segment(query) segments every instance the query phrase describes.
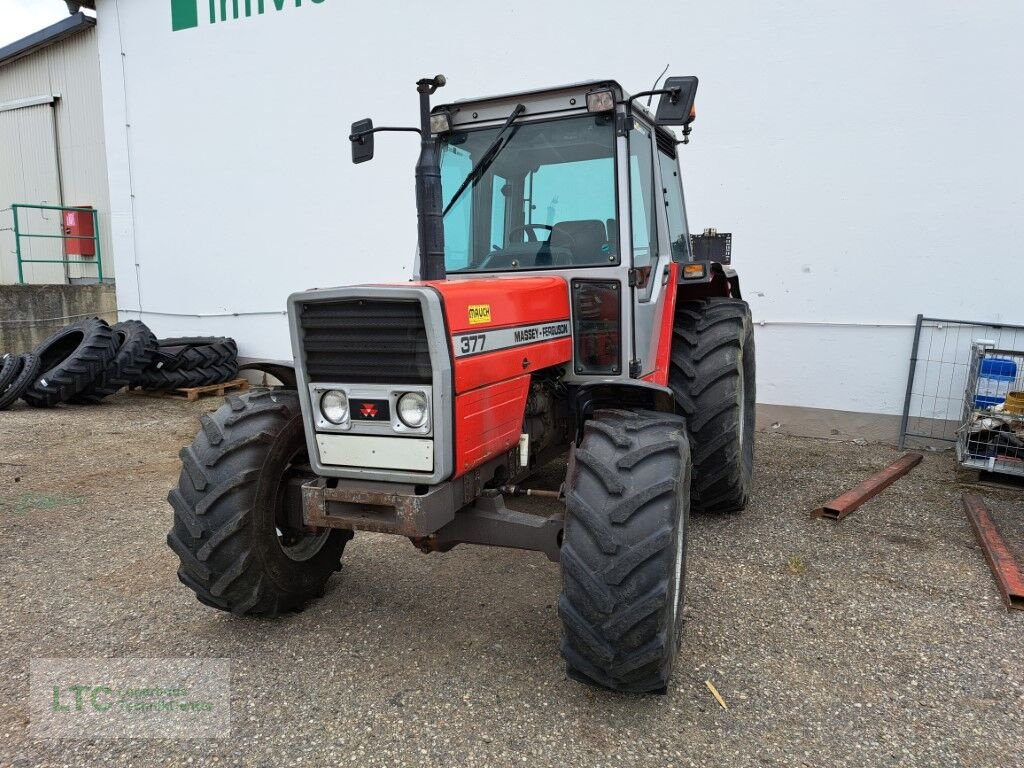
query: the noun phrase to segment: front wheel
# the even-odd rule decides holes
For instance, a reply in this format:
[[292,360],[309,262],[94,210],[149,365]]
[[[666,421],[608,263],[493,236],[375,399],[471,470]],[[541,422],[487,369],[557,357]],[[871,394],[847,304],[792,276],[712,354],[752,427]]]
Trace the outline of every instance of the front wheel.
[[242,396],[229,396],[218,412],[201,417],[202,428],[192,444],[181,451],[182,467],[178,485],[167,497],[174,510],[174,522],[167,544],[180,558],[178,577],[206,605],[241,615],[275,616],[286,611],[299,609],[310,599],[321,595],[329,577],[340,568],[340,557],[353,532],[328,529],[307,530],[301,523],[301,482],[313,476],[309,465],[298,398],[294,391],[274,390]]
[[681,639],[691,467],[685,418],[674,415],[644,411],[599,410],[585,425],[582,442],[576,451],[567,485],[567,510],[561,551],[562,585],[559,607],[563,628],[562,652],[571,677],[614,690],[630,692],[666,692]]

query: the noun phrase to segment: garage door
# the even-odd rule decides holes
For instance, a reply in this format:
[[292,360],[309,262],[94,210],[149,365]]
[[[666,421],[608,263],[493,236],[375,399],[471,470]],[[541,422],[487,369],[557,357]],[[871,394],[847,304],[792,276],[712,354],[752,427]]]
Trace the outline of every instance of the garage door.
[[[12,203],[60,205],[59,167],[55,141],[53,102],[30,106],[0,105],[0,209],[8,209]],[[5,210],[0,216],[0,275],[0,283],[15,283],[18,278],[14,236],[8,229],[12,224],[11,211]],[[59,211],[19,211],[19,229],[23,232],[60,234],[60,220]],[[59,259],[63,258],[61,241],[57,239],[22,239],[22,258],[41,259]],[[67,278],[62,264],[27,264],[25,268],[25,281],[35,283],[65,283]]]

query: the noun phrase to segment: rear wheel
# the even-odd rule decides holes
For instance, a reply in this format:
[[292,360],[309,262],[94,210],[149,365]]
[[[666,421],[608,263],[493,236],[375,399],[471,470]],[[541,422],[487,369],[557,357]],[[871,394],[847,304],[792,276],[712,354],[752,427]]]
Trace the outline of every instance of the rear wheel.
[[225,405],[213,414],[201,417],[202,428],[191,446],[181,450],[182,468],[178,486],[167,497],[174,510],[174,523],[167,544],[180,558],[179,579],[195,592],[201,602],[218,609],[246,615],[275,616],[285,611],[299,609],[309,600],[322,594],[329,576],[340,568],[340,558],[352,531],[304,528],[301,521],[301,481],[314,476],[309,466],[298,399],[294,391],[273,390],[241,397],[229,396]]
[[682,633],[690,479],[690,455],[685,420],[677,415],[638,411],[598,411],[585,426],[582,442],[576,451],[567,487],[567,511],[561,552],[562,586],[559,607],[563,628],[562,651],[571,677],[622,692],[666,692]]
[[748,304],[740,299],[712,298],[682,303],[676,313],[669,383],[681,412],[686,415],[689,428],[694,470],[693,510],[711,512],[741,511],[747,504],[752,482],[756,393],[753,327]]

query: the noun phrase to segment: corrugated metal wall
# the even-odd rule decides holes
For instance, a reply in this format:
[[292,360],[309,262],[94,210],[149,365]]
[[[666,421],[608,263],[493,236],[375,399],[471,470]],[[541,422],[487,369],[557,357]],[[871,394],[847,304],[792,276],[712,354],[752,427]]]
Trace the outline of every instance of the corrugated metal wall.
[[[34,97],[60,96],[51,103],[0,111],[0,211],[13,203],[65,205],[92,205],[98,209],[105,277],[113,277],[113,261],[110,241],[109,198],[104,147],[102,109],[96,31],[93,27],[0,67],[0,105]],[[64,283],[68,277],[96,277],[94,266],[70,267],[67,275],[61,264],[25,265],[26,283]],[[13,232],[4,229],[11,226],[11,211],[2,210],[0,217],[0,283],[14,283],[18,279]],[[56,234],[61,230],[58,212],[28,212],[18,221],[22,231]],[[29,258],[62,258],[61,240],[23,239],[23,255]]]

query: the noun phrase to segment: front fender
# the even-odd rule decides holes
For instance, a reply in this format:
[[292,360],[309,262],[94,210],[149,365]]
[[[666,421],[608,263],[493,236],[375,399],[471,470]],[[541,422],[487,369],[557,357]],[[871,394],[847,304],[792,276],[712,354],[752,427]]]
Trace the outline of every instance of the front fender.
[[254,370],[268,374],[279,380],[286,387],[292,389],[297,388],[297,378],[293,363],[283,361],[265,360],[257,359],[242,361],[239,365],[239,370]]
[[611,408],[642,409],[668,413],[674,413],[676,409],[674,396],[668,387],[641,380],[634,380],[626,382],[601,382],[583,385],[576,389],[572,407],[577,444],[582,436],[583,425],[599,408]]

